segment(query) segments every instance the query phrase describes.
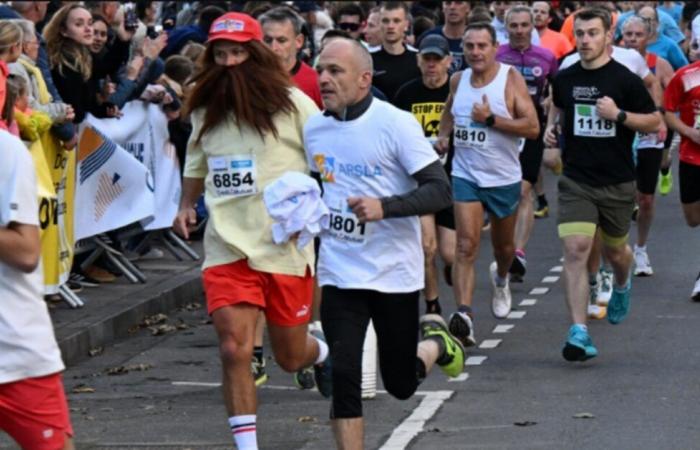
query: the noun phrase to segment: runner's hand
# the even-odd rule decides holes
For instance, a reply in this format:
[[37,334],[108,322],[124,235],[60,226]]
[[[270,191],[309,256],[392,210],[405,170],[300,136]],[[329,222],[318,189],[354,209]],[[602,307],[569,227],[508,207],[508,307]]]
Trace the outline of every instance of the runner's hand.
[[379,199],[368,197],[349,197],[347,200],[349,206],[357,217],[360,223],[364,223],[368,222],[381,220],[383,217],[383,210],[381,202]]
[[197,222],[196,217],[196,213],[194,208],[188,207],[190,208],[181,209],[174,220],[173,224],[173,228],[176,233],[180,236],[185,239],[189,239],[189,234],[196,229]]
[[491,114],[490,106],[486,95],[485,93],[482,98],[483,103],[474,103],[473,106],[471,115],[473,120],[479,123],[485,123],[487,119]]
[[438,137],[438,139],[434,142],[433,147],[436,152],[440,155],[443,155],[447,153],[449,149],[449,138],[447,137]]
[[546,128],[543,138],[544,143],[547,148],[551,148],[558,147],[557,132],[558,124],[553,124]]
[[607,120],[616,121],[620,110],[617,106],[612,98],[605,96],[606,97],[599,98],[596,102],[596,109],[599,116]]
[[662,116],[661,124],[658,133],[658,137],[659,141],[665,141],[667,137],[668,131],[668,130],[667,126]]
[[691,132],[689,133],[687,137],[691,139],[694,143],[699,144],[700,144],[700,130],[693,128]]

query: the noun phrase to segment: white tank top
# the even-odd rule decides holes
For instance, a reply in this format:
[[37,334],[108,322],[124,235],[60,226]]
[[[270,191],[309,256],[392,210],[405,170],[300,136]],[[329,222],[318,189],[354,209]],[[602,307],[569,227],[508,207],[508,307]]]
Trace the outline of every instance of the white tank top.
[[451,111],[454,118],[454,143],[455,151],[453,163],[452,175],[475,183],[480,187],[493,187],[509,185],[521,181],[522,176],[519,155],[521,138],[490,128],[483,124],[472,121],[471,114],[473,103],[483,103],[482,96],[487,96],[491,111],[495,115],[512,119],[507,107],[505,95],[510,65],[500,63],[499,71],[493,81],[484,87],[476,88],[471,85],[472,69],[466,69],[463,73],[457,88]]

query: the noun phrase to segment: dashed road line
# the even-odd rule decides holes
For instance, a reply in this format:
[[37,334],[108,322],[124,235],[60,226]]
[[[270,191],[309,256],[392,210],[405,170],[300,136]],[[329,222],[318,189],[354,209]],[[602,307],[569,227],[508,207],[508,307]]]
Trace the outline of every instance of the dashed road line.
[[549,292],[549,288],[547,287],[534,287],[529,293],[529,295],[543,295]]
[[485,356],[469,356],[465,362],[465,366],[471,366],[480,365],[489,357]]
[[469,374],[468,372],[464,372],[462,373],[456,377],[452,378],[448,378],[448,382],[461,382],[465,381],[469,378]]
[[549,284],[558,282],[560,277],[558,276],[546,276],[542,279],[542,283],[547,283]]
[[514,327],[516,325],[510,324],[499,324],[501,325],[496,325],[493,330],[492,333],[497,334],[501,334],[510,332]]
[[526,315],[526,311],[512,311],[507,315],[507,319],[521,319]]
[[533,306],[537,304],[537,299],[523,299],[519,304],[518,306]]
[[497,347],[501,344],[502,340],[503,339],[488,339],[484,340],[480,343],[479,348],[484,349],[492,349]]
[[557,265],[559,266],[555,266],[550,269],[550,272],[559,273],[563,272],[563,266]]

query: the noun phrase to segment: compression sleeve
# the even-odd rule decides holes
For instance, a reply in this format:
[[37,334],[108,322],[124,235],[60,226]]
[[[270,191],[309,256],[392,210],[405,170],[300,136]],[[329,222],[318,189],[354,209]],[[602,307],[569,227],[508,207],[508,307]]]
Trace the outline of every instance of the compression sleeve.
[[451,206],[452,200],[450,183],[443,167],[440,162],[437,160],[412,175],[418,183],[417,188],[405,194],[380,198],[385,218],[391,218],[430,214]]

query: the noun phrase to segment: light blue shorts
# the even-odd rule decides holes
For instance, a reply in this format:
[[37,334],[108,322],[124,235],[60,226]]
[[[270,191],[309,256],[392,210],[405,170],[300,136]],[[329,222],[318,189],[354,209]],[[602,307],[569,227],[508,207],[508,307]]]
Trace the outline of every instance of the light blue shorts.
[[480,187],[475,183],[459,177],[453,176],[452,179],[454,201],[459,202],[481,202],[485,209],[490,213],[500,219],[507,217],[515,213],[518,207],[521,190],[521,181],[510,185],[494,187]]

